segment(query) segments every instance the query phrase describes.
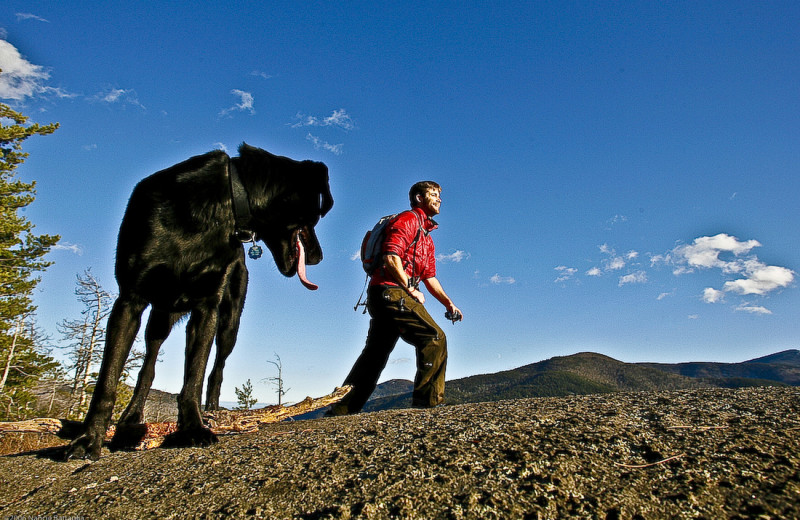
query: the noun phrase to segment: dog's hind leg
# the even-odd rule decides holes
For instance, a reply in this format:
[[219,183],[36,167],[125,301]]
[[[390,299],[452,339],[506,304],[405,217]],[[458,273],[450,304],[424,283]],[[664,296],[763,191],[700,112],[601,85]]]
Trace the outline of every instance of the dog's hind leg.
[[178,398],[178,431],[169,435],[165,441],[166,446],[200,446],[207,445],[217,442],[217,437],[211,431],[203,425],[200,407],[200,402],[205,371],[217,326],[218,316],[218,304],[207,302],[193,309],[187,328],[187,336],[184,383]]
[[222,300],[219,307],[219,321],[216,339],[216,357],[214,365],[208,379],[205,410],[209,411],[218,410],[224,366],[236,343],[240,321],[245,299],[248,281],[248,273],[243,259],[235,264],[226,286]]
[[119,425],[130,425],[139,424],[144,421],[144,410],[146,402],[155,374],[155,368],[159,351],[174,325],[183,315],[182,313],[170,313],[152,308],[145,331],[146,352],[132,399],[123,413],[119,421]]
[[120,376],[141,323],[141,316],[148,303],[140,298],[121,295],[115,302],[108,320],[106,342],[98,378],[89,408],[83,424],[84,433],[70,443],[66,450],[65,458],[89,458],[95,461],[99,458],[106,431],[109,426],[116,398],[116,392]]

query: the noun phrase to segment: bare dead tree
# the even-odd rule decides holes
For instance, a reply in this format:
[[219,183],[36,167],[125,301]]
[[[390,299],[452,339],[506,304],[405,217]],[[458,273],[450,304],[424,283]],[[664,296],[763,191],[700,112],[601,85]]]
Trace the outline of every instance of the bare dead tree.
[[275,356],[278,361],[267,361],[267,362],[276,366],[278,372],[277,377],[265,378],[264,380],[271,382],[272,384],[276,386],[278,398],[278,406],[282,406],[282,400],[283,396],[287,393],[290,388],[284,389],[284,381],[282,377],[282,362],[280,358],[276,352]]
[[68,341],[69,356],[73,363],[67,368],[72,371],[72,393],[75,398],[74,408],[70,410],[70,414],[79,413],[84,410],[88,400],[88,389],[91,382],[95,367],[99,365],[106,332],[105,326],[113,300],[113,295],[106,291],[92,274],[90,269],[86,269],[82,275],[78,275],[75,293],[78,299],[84,306],[81,318],[73,320],[64,319],[58,326],[63,337]]

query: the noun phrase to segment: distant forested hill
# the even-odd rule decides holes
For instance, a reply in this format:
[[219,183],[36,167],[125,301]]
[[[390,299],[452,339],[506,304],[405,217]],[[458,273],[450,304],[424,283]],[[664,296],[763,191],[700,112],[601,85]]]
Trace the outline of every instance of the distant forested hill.
[[[586,352],[550,359],[511,370],[490,374],[472,376],[447,382],[446,399],[447,404],[458,404],[533,397],[547,397],[627,391],[679,390],[705,387],[796,386],[800,385],[800,350],[789,350],[741,363],[690,363],[668,364],[646,363],[625,363],[601,354]],[[409,407],[411,399],[412,381],[393,380],[379,386],[366,406],[365,411]]]

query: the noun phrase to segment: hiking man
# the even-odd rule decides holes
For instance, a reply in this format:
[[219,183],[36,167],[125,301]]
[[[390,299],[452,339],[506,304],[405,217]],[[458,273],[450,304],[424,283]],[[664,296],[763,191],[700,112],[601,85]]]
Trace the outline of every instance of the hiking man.
[[432,218],[440,212],[441,198],[441,187],[433,181],[422,181],[413,185],[409,193],[411,210],[400,213],[387,226],[381,251],[383,256],[382,263],[372,274],[367,291],[367,306],[371,319],[365,347],[344,382],[354,388],[327,414],[338,415],[358,413],[371,395],[399,337],[416,348],[417,368],[413,392],[413,407],[435,407],[443,401],[447,355],[446,335],[425,309],[425,295],[419,290],[419,282],[423,283],[433,297],[447,308],[447,317],[455,322],[462,319],[462,314],[445,292],[436,277],[434,240],[428,234],[438,226]]

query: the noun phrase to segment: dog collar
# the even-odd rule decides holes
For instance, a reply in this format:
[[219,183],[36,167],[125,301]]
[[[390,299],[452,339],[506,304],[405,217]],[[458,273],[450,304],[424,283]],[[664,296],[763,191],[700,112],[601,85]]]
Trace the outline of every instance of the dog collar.
[[228,164],[228,169],[231,188],[232,204],[235,222],[235,237],[243,243],[254,242],[255,238],[255,233],[250,229],[251,213],[247,192],[239,176],[238,171],[233,161],[229,159]]

